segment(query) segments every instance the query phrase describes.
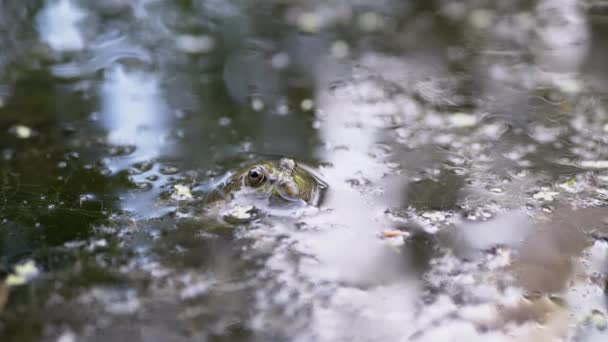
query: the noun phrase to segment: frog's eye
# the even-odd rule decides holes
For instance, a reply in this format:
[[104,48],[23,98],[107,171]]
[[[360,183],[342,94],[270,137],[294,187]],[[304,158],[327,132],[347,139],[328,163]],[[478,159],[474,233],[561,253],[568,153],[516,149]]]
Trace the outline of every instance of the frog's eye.
[[247,177],[247,183],[249,186],[256,187],[262,185],[265,181],[266,178],[265,173],[263,168],[259,166],[256,166],[249,170]]

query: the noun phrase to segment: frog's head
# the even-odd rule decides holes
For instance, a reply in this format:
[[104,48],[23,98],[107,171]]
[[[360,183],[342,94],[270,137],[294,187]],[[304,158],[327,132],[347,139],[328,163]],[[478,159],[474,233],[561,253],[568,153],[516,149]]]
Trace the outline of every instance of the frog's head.
[[266,197],[271,205],[280,205],[299,202],[304,202],[313,205],[317,205],[322,191],[327,185],[317,177],[313,175],[309,169],[299,165],[292,159],[287,158],[283,158],[277,161],[265,161],[254,164],[234,176],[233,182],[239,185],[233,188],[238,189],[247,194],[252,194],[261,199]]

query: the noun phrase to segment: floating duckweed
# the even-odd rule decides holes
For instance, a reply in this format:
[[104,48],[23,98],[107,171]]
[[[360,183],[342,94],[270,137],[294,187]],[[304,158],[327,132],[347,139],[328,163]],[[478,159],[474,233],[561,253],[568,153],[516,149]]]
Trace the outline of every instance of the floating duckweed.
[[223,216],[227,221],[237,223],[245,222],[249,221],[254,218],[254,206],[242,206],[236,205],[228,210]]
[[539,191],[532,195],[532,197],[536,200],[550,202],[554,200],[559,194],[558,192],[550,191]]
[[18,138],[21,139],[27,139],[32,137],[35,133],[30,127],[23,125],[17,125],[13,127],[12,127],[10,131],[12,133]]
[[313,109],[314,104],[312,100],[307,98],[307,99],[302,100],[301,105],[301,109],[305,111],[309,111]]
[[29,260],[16,266],[15,267],[14,273],[10,274],[6,279],[6,284],[9,286],[16,286],[25,284],[39,275],[40,272],[33,261]]
[[178,184],[174,185],[174,192],[171,196],[172,199],[180,201],[187,200],[189,200],[193,198],[190,187],[189,187],[185,185]]
[[587,318],[587,319],[593,326],[599,330],[605,330],[608,325],[608,322],[606,316],[602,311],[595,309],[594,309]]

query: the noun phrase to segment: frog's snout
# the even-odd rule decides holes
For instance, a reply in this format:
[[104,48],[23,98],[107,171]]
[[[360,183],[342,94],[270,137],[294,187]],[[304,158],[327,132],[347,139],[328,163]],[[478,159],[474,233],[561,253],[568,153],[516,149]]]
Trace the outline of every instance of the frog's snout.
[[298,199],[299,194],[299,190],[297,184],[293,181],[282,181],[277,184],[277,190],[281,197],[288,200],[293,200],[291,201]]

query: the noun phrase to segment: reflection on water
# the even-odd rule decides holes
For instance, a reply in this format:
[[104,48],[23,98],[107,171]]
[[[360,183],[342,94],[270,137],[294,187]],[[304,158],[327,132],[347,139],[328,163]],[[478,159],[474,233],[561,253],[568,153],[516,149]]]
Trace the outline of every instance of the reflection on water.
[[81,9],[71,0],[59,0],[57,1],[51,1],[47,2],[47,6],[43,9],[38,19],[39,25],[39,31],[44,42],[48,44],[53,49],[60,52],[67,51],[77,51],[85,48],[85,39],[80,31],[79,26],[87,14]]
[[[125,72],[123,68],[117,67],[107,71],[105,81],[101,88],[102,108],[100,120],[109,133],[108,139],[110,144],[133,146],[135,150],[128,160],[123,159],[123,163],[153,159],[162,154],[172,154],[171,144],[166,141],[167,128],[171,125],[171,116],[167,115],[169,110],[162,99],[162,94],[155,76],[139,72]],[[119,169],[124,169],[127,164],[119,164],[114,166]]]
[[[0,5],[0,122],[0,240],[0,340],[5,341],[218,341],[407,341],[532,341],[605,339],[607,307],[604,298],[606,256],[607,146],[608,117],[603,92],[604,6],[599,2],[569,0],[481,4],[477,1],[320,1],[280,2],[114,0],[96,4],[73,0],[49,0]],[[290,156],[312,166],[330,186],[321,207],[296,212],[263,209],[255,219],[224,223],[204,199],[224,177],[254,160]],[[36,270],[23,286],[5,281],[17,277],[22,264]]]

